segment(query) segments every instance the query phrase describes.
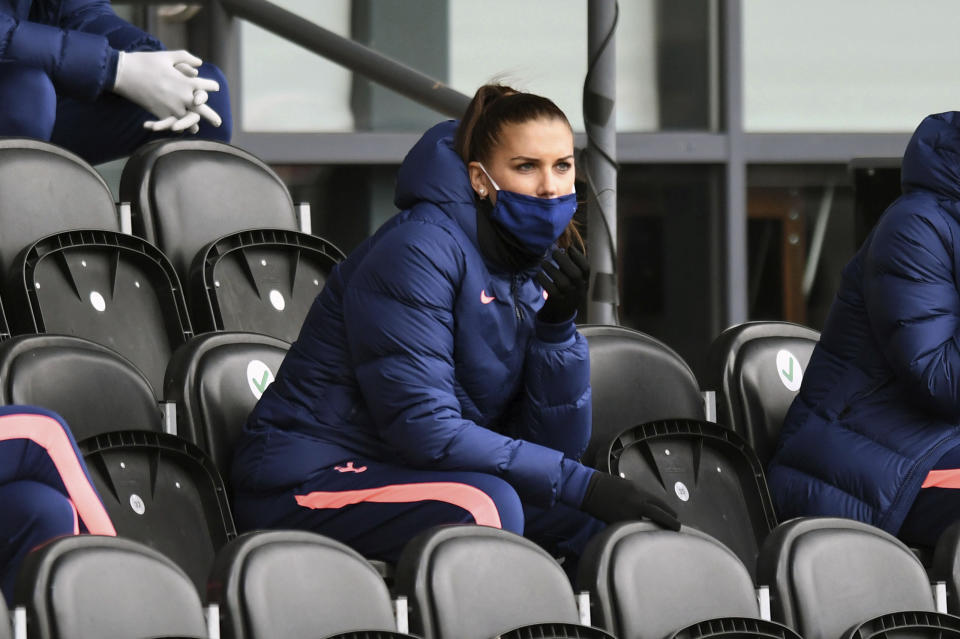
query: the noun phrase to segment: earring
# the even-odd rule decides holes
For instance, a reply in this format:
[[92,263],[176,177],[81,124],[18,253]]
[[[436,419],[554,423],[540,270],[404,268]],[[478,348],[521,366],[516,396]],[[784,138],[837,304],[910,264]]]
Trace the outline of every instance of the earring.
[[480,195],[484,195],[485,193],[485,188],[481,187],[479,189],[479,193]]

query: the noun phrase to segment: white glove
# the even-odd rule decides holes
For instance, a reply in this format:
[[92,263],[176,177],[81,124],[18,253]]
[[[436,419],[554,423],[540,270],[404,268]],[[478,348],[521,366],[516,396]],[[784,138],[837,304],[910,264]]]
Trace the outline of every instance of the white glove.
[[203,62],[188,52],[180,51],[120,52],[113,91],[139,105],[161,119],[157,121],[150,121],[144,124],[146,128],[156,131],[169,129],[174,131],[193,130],[202,115],[218,127],[222,121],[215,111],[205,105],[207,91],[219,91],[219,84],[214,80],[196,77],[196,68]]

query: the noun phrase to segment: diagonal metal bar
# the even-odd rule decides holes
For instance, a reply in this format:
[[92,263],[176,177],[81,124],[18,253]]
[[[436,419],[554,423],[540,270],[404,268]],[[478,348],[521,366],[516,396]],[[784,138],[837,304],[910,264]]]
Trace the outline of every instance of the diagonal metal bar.
[[469,97],[451,88],[444,83],[360,44],[326,29],[266,0],[220,0],[220,4],[233,16],[243,19],[360,74],[421,104],[453,118],[461,117],[470,101]]

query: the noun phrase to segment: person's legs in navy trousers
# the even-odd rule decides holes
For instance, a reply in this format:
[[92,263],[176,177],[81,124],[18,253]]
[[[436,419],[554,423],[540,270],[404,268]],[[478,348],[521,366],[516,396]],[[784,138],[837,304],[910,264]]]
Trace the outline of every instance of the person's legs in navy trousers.
[[473,472],[416,470],[364,459],[354,460],[319,470],[294,490],[278,494],[235,496],[235,513],[240,530],[264,528],[292,528],[310,530],[341,541],[367,557],[395,562],[406,543],[421,532],[440,524],[474,523],[496,527],[526,536],[564,560],[564,569],[572,575],[586,541],[604,527],[601,522],[575,509],[559,504],[547,510],[523,504],[516,492],[506,481],[491,475]]
[[927,477],[898,534],[902,540],[911,545],[926,547],[933,547],[940,535],[946,528],[960,519],[960,447],[955,447],[942,456]]
[[88,102],[57,95],[52,82],[42,70],[9,62],[0,62],[0,136],[27,137],[52,142],[77,154],[93,165],[128,155],[144,143],[156,139],[175,137],[186,139],[205,139],[229,142],[232,130],[229,90],[222,72],[213,65],[205,63],[199,68],[199,76],[218,81],[221,90],[209,93],[208,103],[223,119],[221,127],[215,127],[201,117],[198,134],[161,132],[156,133],[143,128],[143,122],[158,119],[134,103],[110,92],[105,92],[96,101]]

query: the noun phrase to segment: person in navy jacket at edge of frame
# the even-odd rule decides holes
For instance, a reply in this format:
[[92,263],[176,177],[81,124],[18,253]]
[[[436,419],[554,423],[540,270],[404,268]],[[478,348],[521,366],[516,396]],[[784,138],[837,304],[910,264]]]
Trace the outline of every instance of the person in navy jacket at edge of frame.
[[230,140],[232,121],[226,82],[221,71],[186,51],[166,51],[160,41],[115,15],[109,0],[0,0],[0,136],[25,137],[50,141],[73,152],[93,164],[124,156],[151,139],[182,133],[225,142]]
[[960,518],[960,184],[960,112],[949,112],[926,117],[910,139],[902,159],[901,181],[903,194],[889,206],[844,272],[841,284],[798,394],[788,412],[767,476],[780,519],[804,515],[842,516],[868,522],[918,546],[932,546],[944,528]]
[[0,587],[9,607],[13,606],[16,577],[25,556],[37,546],[58,537],[86,532],[93,534],[115,536],[115,529],[94,486],[69,427],[59,415],[38,407],[14,405],[0,406]]
[[442,523],[478,523],[524,534],[560,557],[570,575],[587,539],[607,522],[647,517],[676,530],[680,524],[668,505],[620,478],[595,471],[577,462],[590,438],[591,398],[587,344],[573,322],[587,288],[588,268],[572,218],[576,208],[573,132],[563,112],[548,99],[494,84],[479,88],[461,122],[447,121],[430,128],[406,156],[398,173],[395,201],[400,211],[334,269],[277,374],[250,416],[235,452],[232,474],[235,513],[240,529],[293,528],[312,530],[347,543],[368,557],[394,561],[407,541],[420,532]]

